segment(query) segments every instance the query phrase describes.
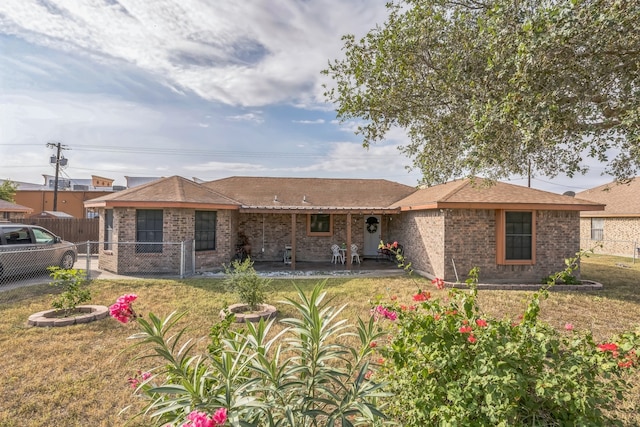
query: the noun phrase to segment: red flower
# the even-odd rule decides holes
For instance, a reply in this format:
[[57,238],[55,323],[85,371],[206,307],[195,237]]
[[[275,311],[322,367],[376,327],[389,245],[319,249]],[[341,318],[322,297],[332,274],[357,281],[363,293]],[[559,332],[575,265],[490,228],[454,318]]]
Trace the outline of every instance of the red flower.
[[377,347],[377,343],[374,341],[372,341],[369,346],[371,347],[369,348],[375,348]]
[[445,283],[443,279],[439,278],[434,278],[432,281],[432,285],[433,283],[436,287],[436,288],[440,290],[445,288]]
[[574,325],[570,323],[566,323],[565,326],[565,330],[570,331],[572,331],[574,329]]
[[632,360],[625,360],[627,361],[622,361],[618,362],[618,366],[622,368],[629,368],[634,365]]
[[425,291],[422,291],[417,294],[413,296],[413,300],[418,302],[422,301],[426,301],[430,299],[431,297],[430,293]]
[[433,315],[434,319],[436,320],[440,320],[440,316],[441,317],[439,313],[437,313]]
[[464,326],[460,328],[459,327],[459,332],[462,333],[471,333],[472,331],[472,327],[470,326]]
[[468,342],[472,343],[472,344],[476,342],[477,340],[474,335],[470,334],[468,338],[467,337]]
[[487,327],[488,325],[486,320],[482,319],[476,319],[475,323],[476,321],[477,326],[482,327]]
[[617,344],[613,343],[604,343],[602,344],[598,344],[597,346],[598,350],[603,351],[610,351],[614,352],[618,350],[618,348]]
[[397,296],[395,295],[393,295],[389,298],[393,301],[397,300]]

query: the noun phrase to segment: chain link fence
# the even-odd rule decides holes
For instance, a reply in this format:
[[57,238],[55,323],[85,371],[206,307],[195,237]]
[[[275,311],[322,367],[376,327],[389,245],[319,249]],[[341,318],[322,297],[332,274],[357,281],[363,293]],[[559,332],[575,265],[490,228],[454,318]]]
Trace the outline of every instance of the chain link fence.
[[48,266],[59,266],[63,268],[74,268],[86,271],[88,279],[125,277],[142,278],[183,278],[195,274],[195,246],[193,240],[181,242],[160,242],[156,243],[136,242],[102,242],[92,241],[76,244],[74,250],[69,250],[61,254],[59,250],[47,249],[1,248],[0,253],[0,292],[18,288],[49,283],[51,280]]
[[582,250],[589,250],[593,249],[595,254],[611,255],[632,258],[634,263],[640,258],[640,240],[603,240],[581,239],[580,246]]

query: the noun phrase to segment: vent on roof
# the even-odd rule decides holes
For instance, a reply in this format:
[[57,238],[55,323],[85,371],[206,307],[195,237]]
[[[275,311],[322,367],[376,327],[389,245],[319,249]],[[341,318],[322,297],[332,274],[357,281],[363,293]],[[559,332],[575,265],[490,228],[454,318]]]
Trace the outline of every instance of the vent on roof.
[[274,197],[274,201],[273,199],[274,202],[278,202],[278,197],[276,194]]
[[113,191],[121,191],[126,189],[128,187],[124,186],[113,186]]
[[89,186],[87,185],[82,185],[74,184],[73,186],[73,190],[80,191],[84,191],[89,190]]
[[563,195],[573,197],[575,197],[575,192],[573,191],[567,191],[563,193]]

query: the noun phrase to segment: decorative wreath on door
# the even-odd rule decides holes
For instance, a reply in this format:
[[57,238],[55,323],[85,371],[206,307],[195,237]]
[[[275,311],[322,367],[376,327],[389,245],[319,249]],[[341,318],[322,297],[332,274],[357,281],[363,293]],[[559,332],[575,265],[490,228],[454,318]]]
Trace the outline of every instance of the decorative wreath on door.
[[378,230],[378,219],[375,217],[371,216],[366,219],[366,228],[369,233],[372,234],[376,233]]

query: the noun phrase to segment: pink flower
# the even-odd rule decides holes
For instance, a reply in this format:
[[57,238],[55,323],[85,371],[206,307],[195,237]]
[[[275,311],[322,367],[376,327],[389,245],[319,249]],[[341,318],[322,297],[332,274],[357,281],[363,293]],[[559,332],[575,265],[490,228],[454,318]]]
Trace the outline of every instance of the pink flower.
[[133,302],[137,299],[137,295],[133,294],[127,294],[120,296],[117,300],[117,302],[121,302],[127,304],[129,304]]
[[474,335],[470,334],[468,337],[468,342],[472,343],[472,344],[476,342],[477,340]]
[[395,321],[397,318],[397,313],[391,310],[390,310],[383,306],[380,305],[378,306],[372,310],[372,315],[377,317],[380,316],[384,317],[390,320]]
[[574,325],[570,323],[566,323],[565,326],[565,330],[570,331],[572,331],[574,329]]
[[139,380],[136,378],[131,377],[126,381],[128,381],[131,387],[132,388],[134,389],[138,387],[139,384]]
[[214,414],[212,418],[212,420],[214,424],[214,426],[220,426],[224,425],[227,419],[227,409],[223,407],[224,408],[219,408]]
[[480,327],[487,327],[488,325],[486,320],[482,319],[476,319],[476,325]]
[[218,408],[211,418],[204,412],[198,411],[192,411],[187,417],[188,422],[183,424],[182,427],[213,427],[222,426],[226,423],[227,417],[227,408]]
[[141,377],[143,381],[144,381],[148,380],[151,376],[151,373],[149,372],[145,372],[141,374]]
[[110,315],[120,322],[123,323],[127,323],[131,320],[136,318],[137,316],[131,305],[138,297],[134,294],[128,294],[120,297],[117,300],[110,308]]
[[459,327],[459,332],[462,333],[471,333],[472,331],[472,330],[471,326],[464,326],[460,328]]
[[366,372],[364,378],[368,380],[369,380],[373,374],[374,373],[370,370]]

